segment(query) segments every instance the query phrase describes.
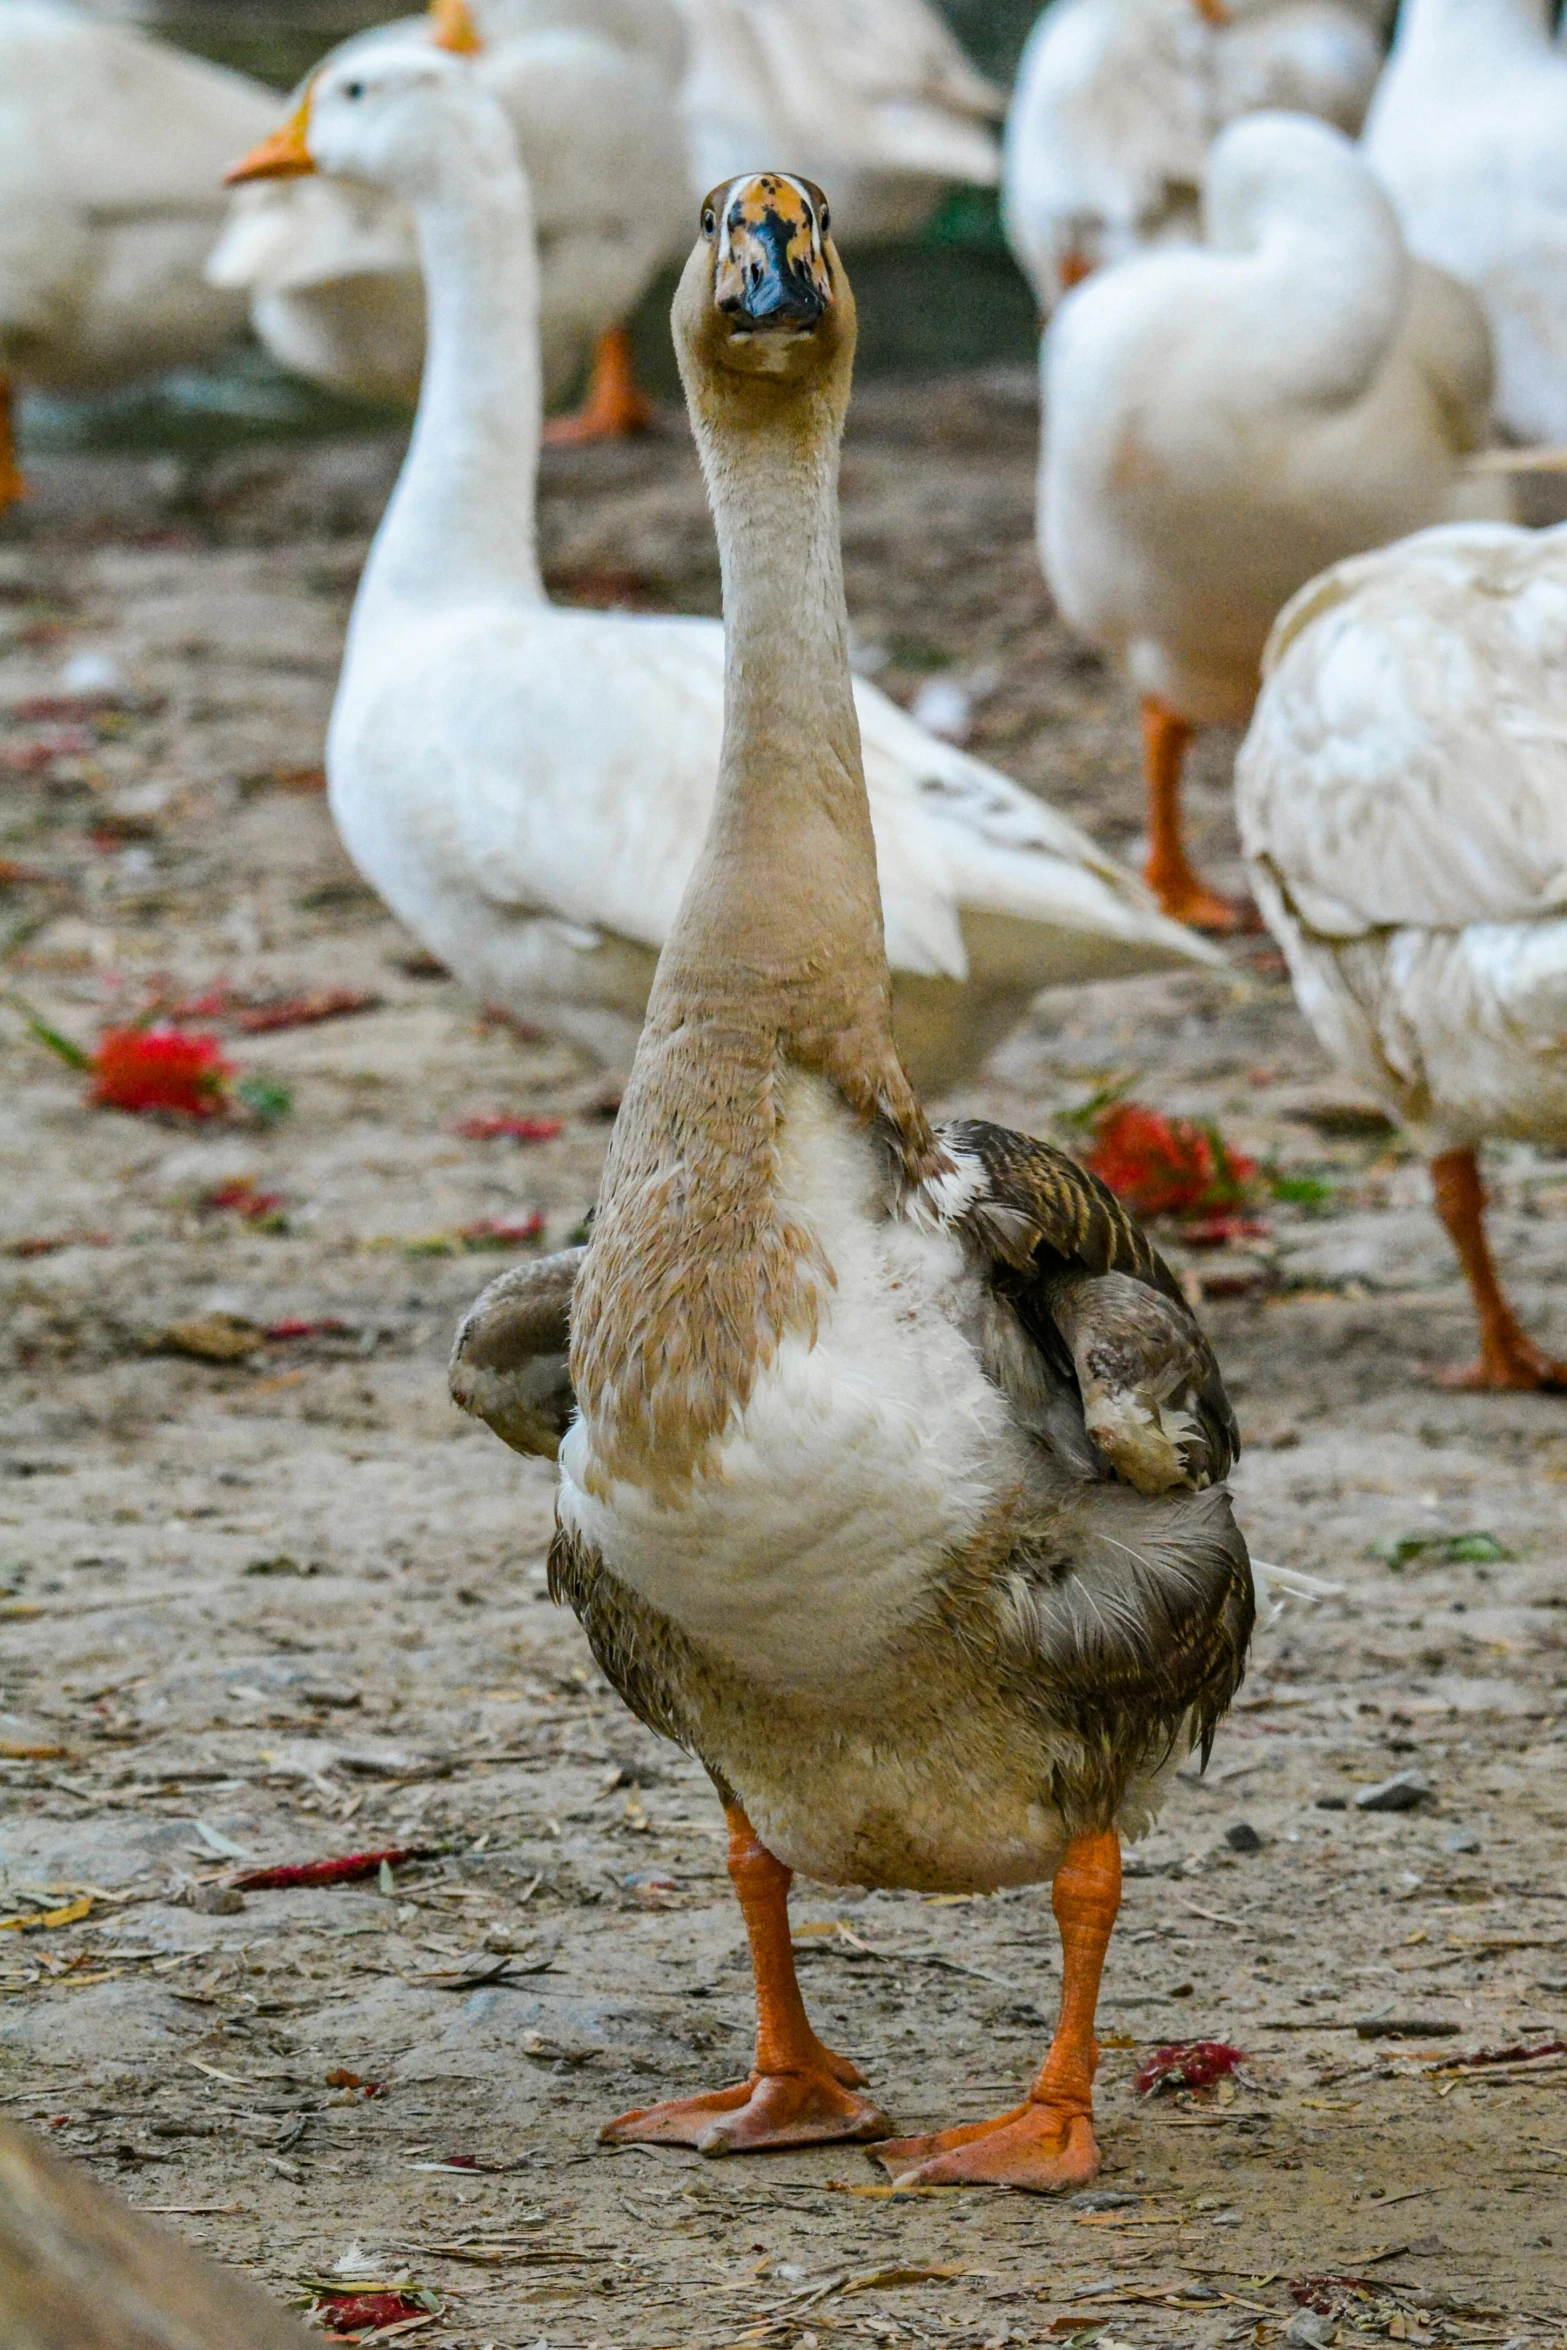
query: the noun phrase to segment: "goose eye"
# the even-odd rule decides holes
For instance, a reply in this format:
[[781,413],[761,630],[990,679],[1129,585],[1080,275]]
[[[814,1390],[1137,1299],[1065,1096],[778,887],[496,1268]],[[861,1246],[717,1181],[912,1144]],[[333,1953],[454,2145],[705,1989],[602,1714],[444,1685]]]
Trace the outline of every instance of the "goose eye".
[[365,86],[362,82],[355,80],[344,86],[344,94],[347,99],[357,101],[364,96]]
[[702,224],[703,233],[709,237],[713,236],[716,230],[716,216],[713,208],[709,207],[703,211]]

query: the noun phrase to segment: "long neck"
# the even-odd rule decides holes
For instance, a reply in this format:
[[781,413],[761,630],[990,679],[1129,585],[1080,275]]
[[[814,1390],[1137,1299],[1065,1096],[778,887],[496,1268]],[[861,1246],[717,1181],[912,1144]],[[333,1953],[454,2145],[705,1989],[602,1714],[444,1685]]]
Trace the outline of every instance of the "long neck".
[[695,404],[696,429],[720,547],[726,628],[725,723],[719,782],[706,842],[661,962],[654,1009],[711,1006],[793,1041],[839,1022],[890,1037],[888,982],[875,855],[850,669],[837,507],[839,417],[825,392],[798,396],[747,380]]
[[492,593],[543,601],[536,547],[536,485],[541,409],[537,259],[530,189],[513,157],[474,150],[451,167],[445,184],[414,205],[427,305],[426,355],[417,414],[407,457],[366,566],[354,622],[359,627],[367,611],[412,604],[427,612]]

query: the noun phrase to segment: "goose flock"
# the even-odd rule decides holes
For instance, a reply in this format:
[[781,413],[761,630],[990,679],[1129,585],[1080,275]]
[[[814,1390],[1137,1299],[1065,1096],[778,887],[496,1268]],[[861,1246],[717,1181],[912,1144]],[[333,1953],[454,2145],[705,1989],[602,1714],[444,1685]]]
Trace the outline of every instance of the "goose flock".
[[[1567,531],[1521,527],[1514,485],[1567,459],[1567,80],[1544,1],[1313,0],[1053,0],[1026,47],[1009,107],[925,0],[457,0],[342,41],[287,99],[60,0],[0,0],[0,508],[25,492],[9,423],[15,391],[93,388],[213,359],[248,329],[291,371],[415,411],[407,457],[360,581],[325,751],[331,811],[349,855],[399,919],[476,996],[604,1064],[625,1086],[587,1242],[511,1268],[469,1310],[452,1354],[451,1393],[517,1451],[559,1462],[551,1582],[630,1710],[703,1761],[722,1805],[755,1978],[758,2041],[749,2077],[609,2120],[605,2138],[729,2151],[856,2139],[904,2186],[1082,2187],[1096,2175],[1094,2006],[1119,1899],[1121,1839],[1145,1830],[1184,1757],[1207,1749],[1244,1669],[1259,1585],[1227,1484],[1239,1440],[1218,1364],[1177,1278],[1120,1202],[1070,1156],[1010,1128],[930,1113],[1052,985],[1226,965],[1225,937],[1267,924],[1323,1051],[1416,1139],[1474,1301],[1480,1354],[1452,1385],[1560,1391],[1567,1366],[1519,1324],[1490,1248],[1480,1152],[1493,1139],[1567,1148]],[[846,252],[919,230],[950,187],[998,189],[1001,221],[1041,311],[1039,561],[1062,619],[1121,673],[1140,718],[1149,813],[1141,878],[1022,785],[929,731],[850,668],[837,487],[857,330]],[[816,2037],[796,1980],[786,1904],[793,1870],[830,1882],[967,1894],[1049,1879],[1063,1949],[1059,2023],[1027,2096],[997,2118],[900,2138],[855,2064]],[[721,556],[723,622],[553,606],[537,560],[539,446],[645,427],[628,321],[663,270],[676,270],[674,345]],[[1241,729],[1235,806],[1251,897],[1222,897],[1191,865],[1180,815],[1184,748],[1206,726]]]

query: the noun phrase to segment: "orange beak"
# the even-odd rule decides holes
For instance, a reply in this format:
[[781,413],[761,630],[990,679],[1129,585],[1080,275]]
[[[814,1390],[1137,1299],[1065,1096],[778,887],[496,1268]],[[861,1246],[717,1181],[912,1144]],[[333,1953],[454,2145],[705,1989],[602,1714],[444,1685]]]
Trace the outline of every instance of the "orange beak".
[[1216,27],[1226,26],[1231,20],[1229,9],[1225,4],[1225,0],[1193,0],[1199,12],[1209,25]]
[[227,185],[265,179],[278,179],[313,174],[317,168],[307,145],[310,94],[308,88],[293,116],[224,175]]
[[433,46],[448,52],[461,55],[472,55],[484,46],[465,0],[431,0],[430,14],[433,27]]

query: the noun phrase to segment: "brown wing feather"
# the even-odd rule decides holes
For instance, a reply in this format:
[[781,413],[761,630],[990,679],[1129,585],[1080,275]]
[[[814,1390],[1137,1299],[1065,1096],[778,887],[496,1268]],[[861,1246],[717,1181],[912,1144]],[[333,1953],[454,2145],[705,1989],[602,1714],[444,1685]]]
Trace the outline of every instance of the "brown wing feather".
[[[990,1261],[989,1284],[1012,1308],[1026,1336],[1056,1372],[1075,1380],[1087,1410],[1088,1431],[1118,1474],[1147,1493],[1219,1482],[1240,1455],[1240,1435],[1216,1361],[1175,1275],[1134,1218],[1101,1181],[1066,1154],[1034,1138],[980,1120],[961,1120],[942,1126],[938,1139],[984,1172],[984,1188],[957,1220]],[[1143,1442],[1140,1430],[1159,1437],[1162,1425],[1176,1432],[1169,1442]]]

